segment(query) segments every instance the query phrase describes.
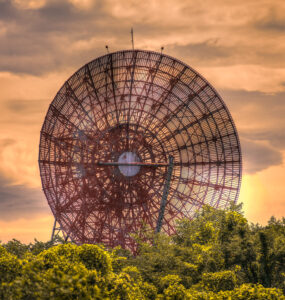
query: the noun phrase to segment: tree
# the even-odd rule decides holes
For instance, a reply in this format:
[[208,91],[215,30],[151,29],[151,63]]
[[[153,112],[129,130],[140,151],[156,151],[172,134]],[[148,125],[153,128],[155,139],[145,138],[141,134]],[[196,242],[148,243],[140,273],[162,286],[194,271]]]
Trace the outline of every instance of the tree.
[[285,299],[283,294],[285,273],[285,220],[271,219],[267,226],[249,225],[240,210],[240,206],[232,206],[228,211],[218,210],[205,206],[192,221],[184,220],[177,223],[177,233],[171,237],[148,232],[137,235],[140,250],[134,257],[130,252],[119,247],[107,251],[102,245],[77,245],[70,243],[56,245],[52,242],[44,243],[37,241],[26,246],[15,239],[0,246],[0,298],[5,300],[30,299],[168,299]]

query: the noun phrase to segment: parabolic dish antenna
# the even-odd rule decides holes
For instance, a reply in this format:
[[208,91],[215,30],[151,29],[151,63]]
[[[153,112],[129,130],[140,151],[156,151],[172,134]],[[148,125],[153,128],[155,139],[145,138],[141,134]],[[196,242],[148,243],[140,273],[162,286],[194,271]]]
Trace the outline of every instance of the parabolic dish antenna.
[[[158,225],[159,214],[162,216],[161,231],[170,235],[175,232],[175,220],[185,218],[191,219],[199,208],[205,204],[218,208],[228,208],[230,201],[237,202],[241,179],[241,149],[236,129],[226,105],[213,87],[200,75],[190,67],[178,60],[164,54],[148,51],[128,50],[108,54],[92,61],[82,67],[67,80],[59,91],[50,105],[41,131],[39,163],[43,189],[50,207],[63,232],[76,243],[102,243],[109,247],[120,246],[133,250],[137,247],[131,234],[138,232],[144,224],[155,230]],[[168,174],[167,198],[161,215],[162,201]]]

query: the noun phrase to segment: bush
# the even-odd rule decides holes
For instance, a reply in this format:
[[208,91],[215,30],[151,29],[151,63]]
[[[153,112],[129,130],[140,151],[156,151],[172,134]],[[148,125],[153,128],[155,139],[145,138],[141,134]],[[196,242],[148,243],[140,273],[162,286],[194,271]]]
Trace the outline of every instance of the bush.
[[268,299],[273,300],[284,300],[285,298],[285,297],[280,289],[272,288],[265,288],[261,285],[259,284],[255,285],[251,284],[244,284],[230,292],[221,292],[218,294],[221,298],[220,299],[246,300],[264,300]]
[[6,282],[10,282],[14,280],[17,276],[21,274],[21,267],[22,269],[21,263],[16,256],[9,253],[8,253],[4,247],[0,246],[0,284]]
[[224,271],[223,271],[212,273],[203,273],[201,283],[203,287],[204,287],[208,290],[216,292],[229,290],[233,290],[237,285],[237,278],[236,274],[232,271],[228,270]]

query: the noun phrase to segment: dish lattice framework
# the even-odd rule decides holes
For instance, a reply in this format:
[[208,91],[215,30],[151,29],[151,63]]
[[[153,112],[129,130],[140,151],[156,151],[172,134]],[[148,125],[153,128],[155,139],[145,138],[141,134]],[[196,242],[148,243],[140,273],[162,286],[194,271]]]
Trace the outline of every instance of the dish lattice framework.
[[238,136],[232,118],[222,99],[211,85],[199,74],[181,61],[160,53],[136,50],[130,50],[111,53],[96,59],[83,66],[66,81],[50,105],[41,131],[39,163],[43,189],[52,211],[65,234],[77,243],[103,243],[111,248],[117,245],[133,250],[136,246],[131,234],[139,231],[146,223],[152,230],[156,228],[167,170],[169,156],[173,156],[174,162],[172,177],[161,231],[170,235],[175,232],[175,219],[192,218],[202,205],[207,204],[215,208],[228,208],[230,201],[237,202],[241,178],[241,154]]

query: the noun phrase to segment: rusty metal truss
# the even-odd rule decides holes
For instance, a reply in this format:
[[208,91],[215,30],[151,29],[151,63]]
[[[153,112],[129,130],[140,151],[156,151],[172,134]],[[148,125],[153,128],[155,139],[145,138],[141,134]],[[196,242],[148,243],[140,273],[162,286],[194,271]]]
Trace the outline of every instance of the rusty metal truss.
[[231,116],[222,99],[211,85],[200,75],[190,67],[178,60],[164,54],[148,51],[128,50],[108,54],[92,61],[82,67],[67,80],[59,91],[50,105],[41,132],[39,158],[39,163],[43,189],[50,207],[62,230],[76,243],[102,243],[109,247],[120,245],[134,251],[136,246],[132,234],[138,232],[146,223],[151,230],[156,230],[168,167],[168,157],[173,157],[173,167],[167,201],[165,205],[161,231],[170,235],[175,232],[175,220],[185,218],[193,218],[194,214],[205,204],[218,208],[227,208],[230,201],[237,202],[241,179],[241,151],[237,132]]

